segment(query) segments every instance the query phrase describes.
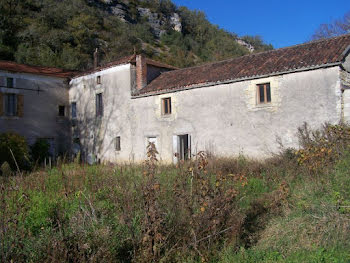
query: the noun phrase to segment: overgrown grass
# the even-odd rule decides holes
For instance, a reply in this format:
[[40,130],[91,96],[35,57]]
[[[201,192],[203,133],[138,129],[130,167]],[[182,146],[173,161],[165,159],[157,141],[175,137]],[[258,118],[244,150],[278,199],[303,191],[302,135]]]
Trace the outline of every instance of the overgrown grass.
[[181,163],[176,166],[163,166],[158,164],[156,150],[151,144],[149,151],[149,159],[144,165],[100,166],[91,166],[75,164],[66,164],[51,170],[9,177],[0,177],[0,262],[223,262],[350,262],[350,175],[349,126],[325,126],[323,130],[317,133],[301,130],[303,148],[297,151],[289,149],[277,156],[264,161],[251,160],[242,156],[235,159],[207,159],[204,153],[199,153],[191,162]]

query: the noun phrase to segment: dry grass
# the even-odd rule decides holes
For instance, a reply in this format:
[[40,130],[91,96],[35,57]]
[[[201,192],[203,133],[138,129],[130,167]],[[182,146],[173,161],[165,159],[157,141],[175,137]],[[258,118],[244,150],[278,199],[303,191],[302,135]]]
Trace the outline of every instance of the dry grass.
[[[189,163],[180,163],[179,167],[158,165],[156,148],[150,144],[148,161],[144,165],[102,166],[87,166],[76,164],[65,164],[51,170],[35,172],[24,176],[0,177],[0,240],[0,262],[83,262],[254,262],[258,261],[265,262],[302,262],[301,258],[315,257],[315,259],[345,257],[350,243],[350,208],[350,180],[348,173],[350,167],[348,128],[342,125],[340,130],[335,126],[326,135],[308,136],[304,144],[305,149],[331,147],[332,151],[326,155],[316,155],[309,153],[305,161],[300,162],[301,151],[287,150],[278,156],[262,162],[240,157],[236,159],[208,159],[202,151]],[[309,167],[313,159],[320,164],[316,170]]]

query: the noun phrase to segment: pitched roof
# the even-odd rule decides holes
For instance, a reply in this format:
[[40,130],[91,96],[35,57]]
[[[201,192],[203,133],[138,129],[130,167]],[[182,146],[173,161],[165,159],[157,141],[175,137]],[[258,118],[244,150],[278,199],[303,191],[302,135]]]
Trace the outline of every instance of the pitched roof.
[[346,34],[341,36],[274,50],[265,52],[248,55],[219,62],[211,63],[189,68],[171,71],[163,73],[144,88],[139,91],[139,95],[149,95],[186,89],[193,87],[198,87],[218,84],[268,76],[310,69],[319,67],[332,66],[340,64],[349,48],[350,42],[350,34]]
[[118,59],[114,61],[108,63],[102,66],[96,67],[98,68],[93,68],[77,74],[73,77],[78,77],[87,75],[104,70],[115,66],[131,63],[135,58],[137,56],[133,55],[129,55],[131,56],[126,56]]
[[64,78],[68,78],[72,77],[74,73],[73,71],[69,71],[57,68],[49,67],[33,66],[22,64],[17,63],[10,61],[1,61],[0,59],[0,70],[5,70],[5,71],[21,73],[26,73],[42,75],[55,77]]
[[173,70],[179,69],[180,68],[163,63],[147,58],[146,59],[146,64],[154,66],[160,68],[165,68]]
[[[116,66],[131,63],[136,63],[136,53],[132,55],[123,57],[111,62],[105,64],[96,68],[91,69],[75,75],[74,77],[78,77],[91,74],[97,72]],[[178,69],[178,68],[173,66],[162,63],[148,58],[145,58],[146,62],[146,64],[161,68],[165,68],[173,70],[174,69]]]

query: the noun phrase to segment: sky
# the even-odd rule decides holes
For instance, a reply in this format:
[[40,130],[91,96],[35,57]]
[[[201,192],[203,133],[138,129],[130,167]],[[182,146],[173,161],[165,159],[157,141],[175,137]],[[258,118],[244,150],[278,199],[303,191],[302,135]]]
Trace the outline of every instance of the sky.
[[276,48],[284,47],[302,43],[310,40],[313,34],[321,24],[328,24],[335,20],[343,17],[346,12],[350,11],[350,1],[340,0],[286,0],[282,1],[274,0],[267,0],[263,1],[255,0],[243,0],[237,1],[231,0],[172,0],[177,6],[185,6],[192,10],[201,10],[206,14],[209,21],[228,31],[236,33],[240,36],[249,35],[258,35],[262,37],[265,43],[271,44]]

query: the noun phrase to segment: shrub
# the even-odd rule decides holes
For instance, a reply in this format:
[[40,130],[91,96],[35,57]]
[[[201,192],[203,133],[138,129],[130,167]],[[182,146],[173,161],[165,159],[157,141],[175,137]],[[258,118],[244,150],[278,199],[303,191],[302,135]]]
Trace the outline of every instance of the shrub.
[[304,125],[298,129],[299,133],[299,141],[302,148],[295,152],[299,165],[307,167],[311,172],[316,173],[328,166],[333,164],[349,149],[350,143],[350,127],[344,124],[335,125],[325,124],[322,129],[314,131],[310,130],[307,124],[305,122]]
[[9,164],[12,170],[16,170],[18,164],[19,169],[24,170],[29,170],[30,168],[29,156],[28,145],[24,137],[18,134],[10,132],[0,134],[0,165],[5,162]]
[[50,146],[47,140],[45,139],[37,139],[35,143],[29,148],[31,148],[31,152],[32,158],[35,162],[39,162],[40,163],[44,161],[44,159],[48,157],[49,155],[49,150]]
[[[330,131],[309,132],[310,137],[304,136],[305,148],[309,145],[321,146],[332,140],[332,153],[340,153],[327,160],[327,155],[308,155],[310,159],[298,164],[296,150],[288,150],[265,161],[258,161],[244,157],[219,159],[208,159],[204,152],[200,152],[190,160],[169,166],[160,165],[157,160],[157,151],[153,143],[148,146],[148,160],[142,165],[92,165],[64,164],[53,169],[37,171],[26,176],[0,177],[0,253],[0,262],[124,262],[321,262],[348,262],[350,258],[349,206],[350,202],[350,153],[348,149],[347,128],[333,127]],[[308,165],[312,159],[323,160],[319,165],[319,176],[310,176]],[[329,137],[324,143],[320,137],[311,135],[319,133]]]

